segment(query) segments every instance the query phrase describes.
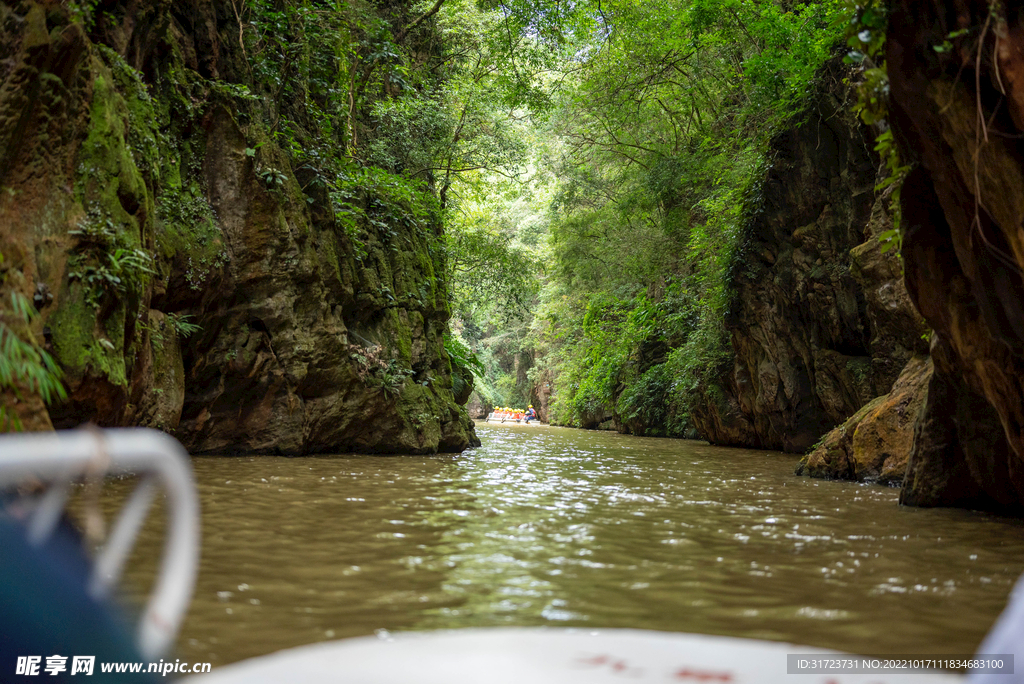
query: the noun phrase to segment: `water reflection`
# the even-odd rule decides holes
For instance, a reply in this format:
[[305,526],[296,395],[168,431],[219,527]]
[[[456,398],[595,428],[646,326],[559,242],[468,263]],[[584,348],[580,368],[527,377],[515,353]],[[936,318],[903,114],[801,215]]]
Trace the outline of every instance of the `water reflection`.
[[[299,644],[389,630],[528,625],[625,627],[724,634],[790,641],[866,653],[971,653],[1001,608],[1015,578],[1024,570],[1024,539],[1018,522],[962,511],[899,509],[895,489],[796,478],[794,456],[572,430],[513,427],[480,427],[484,447],[454,457],[196,458],[203,510],[204,549],[196,597],[179,643],[182,658],[223,663]],[[143,544],[155,553],[158,529]]]

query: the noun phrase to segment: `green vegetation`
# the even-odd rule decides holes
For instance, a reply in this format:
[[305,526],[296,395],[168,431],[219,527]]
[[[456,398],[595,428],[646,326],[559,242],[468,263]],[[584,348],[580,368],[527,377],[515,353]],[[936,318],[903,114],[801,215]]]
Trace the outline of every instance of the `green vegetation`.
[[350,355],[357,365],[357,371],[361,379],[366,385],[378,388],[386,395],[392,398],[397,397],[413,372],[407,368],[403,368],[396,359],[387,357],[386,352],[380,345],[374,345],[367,347],[355,347]]
[[[78,159],[74,196],[85,216],[71,233],[67,277],[53,320],[56,356],[69,370],[98,372],[123,387],[146,328],[141,323],[155,287],[178,287],[166,322],[182,340],[200,330],[186,309],[225,273],[232,256],[208,186],[223,170],[210,168],[208,131],[221,116],[231,119],[230,153],[245,168],[244,190],[266,215],[307,233],[297,238],[331,272],[348,287],[352,268],[379,269],[379,251],[402,253],[428,277],[401,294],[381,283],[371,295],[384,309],[450,309],[454,317],[444,347],[457,375],[477,375],[477,392],[486,405],[529,404],[539,383],[553,386],[552,419],[565,424],[596,424],[613,415],[630,430],[650,434],[685,435],[693,400],[713,389],[706,381],[729,356],[725,327],[731,274],[743,268],[744,226],[759,207],[760,183],[770,165],[769,140],[805,106],[822,66],[847,37],[852,60],[863,64],[860,111],[868,122],[884,116],[884,65],[876,65],[885,18],[875,2],[853,11],[843,1],[691,0],[672,5],[606,0],[563,3],[546,0],[426,0],[414,3],[312,0],[238,0],[220,34],[227,55],[215,79],[167,34],[168,54],[139,73],[110,47],[96,46],[88,135]],[[402,337],[386,348],[370,344],[353,352],[362,377],[395,397],[410,381],[411,341]],[[65,3],[67,10],[98,42],[118,20],[93,0]],[[885,135],[878,142],[897,184],[904,170]]]
[[728,357],[724,319],[730,302],[730,274],[743,266],[744,226],[759,207],[759,184],[770,164],[768,142],[795,117],[815,91],[821,67],[841,43],[851,14],[843,2],[779,3],[772,0],[699,0],[671,6],[611,1],[575,5],[511,2],[500,5],[509,23],[546,58],[512,66],[514,73],[534,88],[529,102],[531,155],[515,183],[494,182],[486,197],[472,199],[448,230],[460,240],[457,263],[488,263],[486,270],[453,271],[457,325],[489,369],[478,390],[485,404],[526,404],[536,381],[554,382],[551,420],[574,425],[594,425],[613,415],[631,431],[648,434],[686,435],[691,406],[700,393],[715,392],[707,381]]
[[459,338],[447,333],[444,337],[444,347],[453,366],[467,370],[478,377],[482,377],[485,371],[483,364],[476,354],[463,342]]
[[148,251],[131,247],[123,232],[118,231],[117,226],[98,204],[94,204],[87,215],[69,235],[78,239],[78,244],[68,262],[68,281],[81,281],[85,288],[86,302],[93,308],[99,308],[106,295],[116,298],[129,295],[138,298],[147,282],[147,277],[155,273],[152,268],[152,257]]
[[[911,167],[902,163],[893,135],[887,124],[889,83],[886,64],[884,60],[885,30],[887,23],[887,6],[878,0],[872,0],[863,6],[855,5],[850,8],[851,18],[847,25],[846,36],[850,49],[844,61],[857,66],[856,94],[858,99],[853,109],[866,124],[879,126],[882,130],[876,138],[875,149],[885,162],[887,175],[875,189],[881,191],[891,188],[889,199],[889,211],[894,226],[878,236],[883,253],[895,248],[898,253],[901,243],[901,213],[900,195],[902,184]],[[952,48],[950,41],[964,35],[966,30],[952,32],[942,44],[934,46],[937,52],[944,52]]]
[[[12,289],[8,299],[0,304],[0,402],[0,432],[21,430],[23,425],[18,413],[7,401],[13,398],[24,402],[29,396],[37,395],[47,404],[66,397],[66,392],[61,382],[61,371],[49,353],[45,350],[32,333],[31,326],[38,316],[29,298]],[[5,268],[3,255],[0,253],[0,286],[7,284],[8,272]]]

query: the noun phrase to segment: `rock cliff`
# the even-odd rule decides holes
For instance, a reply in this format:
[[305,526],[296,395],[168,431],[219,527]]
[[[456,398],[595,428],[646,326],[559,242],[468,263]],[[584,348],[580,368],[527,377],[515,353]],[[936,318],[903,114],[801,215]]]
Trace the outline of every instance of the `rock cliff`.
[[1024,158],[1021,141],[1024,125],[1024,26],[1019,8],[977,1],[958,2],[897,0],[891,3],[886,48],[891,91],[890,118],[903,161],[914,166],[902,190],[904,233],[902,246],[908,293],[935,332],[932,353],[935,367],[923,414],[917,428],[901,502],[918,505],[960,505],[1019,510],[1024,500],[1024,270]]
[[865,405],[840,426],[828,433],[800,464],[797,474],[830,479],[844,479],[895,485],[902,483],[912,448],[915,428],[925,399],[932,374],[932,360],[926,356],[915,356],[907,364],[889,393],[877,397]]
[[[63,369],[70,400],[48,411],[54,427],[69,427],[88,420],[104,425],[149,425],[171,431],[192,451],[298,454],[331,451],[424,453],[461,450],[477,442],[471,423],[453,393],[452,370],[442,342],[449,317],[437,218],[414,203],[398,177],[379,169],[355,167],[326,181],[318,161],[328,147],[353,144],[330,127],[338,121],[313,118],[321,88],[312,56],[273,62],[245,49],[242,20],[227,1],[193,0],[186,2],[107,2],[96,16],[72,3],[26,1],[0,5],[0,249],[7,285],[35,299],[48,345]],[[409,21],[409,6],[385,7],[388,20]],[[39,406],[21,405],[19,411],[47,424]],[[274,66],[279,79],[261,79],[260,73]]]
[[876,237],[890,226],[883,196],[876,196],[877,160],[872,153],[869,132],[854,119],[847,106],[850,93],[835,62],[824,72],[824,85],[804,115],[772,142],[772,164],[747,227],[747,238],[733,275],[733,297],[727,322],[733,356],[714,381],[706,385],[692,418],[700,434],[713,443],[803,452],[875,397],[887,393],[913,353],[926,351],[921,320],[908,300],[899,276],[900,268],[894,252],[883,253]]

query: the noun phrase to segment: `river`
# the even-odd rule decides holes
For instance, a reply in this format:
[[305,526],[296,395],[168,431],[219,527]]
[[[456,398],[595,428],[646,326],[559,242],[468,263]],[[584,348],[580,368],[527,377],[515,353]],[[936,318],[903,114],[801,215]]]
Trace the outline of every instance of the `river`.
[[[1016,577],[1024,571],[1024,522],[974,512],[899,508],[897,489],[794,477],[797,456],[760,451],[716,448],[698,442],[633,437],[572,429],[478,426],[483,446],[459,455],[424,457],[197,457],[194,461],[203,514],[203,551],[195,597],[181,633],[178,657],[219,665],[301,644],[388,631],[523,625],[622,627],[730,635],[794,642],[866,654],[972,653],[1000,611]],[[129,581],[141,586],[159,553],[162,531],[151,523],[141,538]]]

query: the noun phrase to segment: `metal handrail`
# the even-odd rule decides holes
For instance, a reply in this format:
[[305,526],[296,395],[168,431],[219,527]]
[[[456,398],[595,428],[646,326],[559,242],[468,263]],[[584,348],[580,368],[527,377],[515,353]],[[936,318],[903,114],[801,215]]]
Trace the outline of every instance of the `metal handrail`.
[[148,512],[158,482],[167,493],[168,528],[161,565],[137,632],[137,645],[143,658],[153,660],[165,655],[172,646],[192,596],[198,565],[200,543],[199,504],[188,454],[176,440],[157,430],[141,428],[95,429],[0,436],[0,488],[9,488],[33,478],[52,484],[29,520],[29,541],[36,546],[46,542],[56,527],[67,500],[69,483],[100,472],[109,475],[138,474],[142,480],[123,507],[110,535],[97,557],[87,586],[89,594],[96,599],[106,598],[116,583]]

